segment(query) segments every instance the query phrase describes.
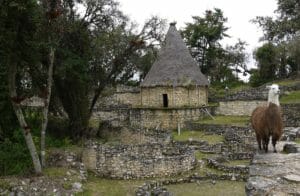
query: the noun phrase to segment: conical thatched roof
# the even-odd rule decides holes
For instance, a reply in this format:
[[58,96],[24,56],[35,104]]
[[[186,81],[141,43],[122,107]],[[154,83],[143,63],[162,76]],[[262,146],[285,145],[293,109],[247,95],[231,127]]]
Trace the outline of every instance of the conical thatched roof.
[[154,63],[146,76],[144,80],[141,84],[141,87],[170,86],[192,86],[190,85],[204,86],[208,85],[208,81],[206,77],[202,74],[195,60],[193,59],[175,26],[175,23],[171,23],[168,31],[166,37],[166,42],[160,51],[158,55],[158,59]]

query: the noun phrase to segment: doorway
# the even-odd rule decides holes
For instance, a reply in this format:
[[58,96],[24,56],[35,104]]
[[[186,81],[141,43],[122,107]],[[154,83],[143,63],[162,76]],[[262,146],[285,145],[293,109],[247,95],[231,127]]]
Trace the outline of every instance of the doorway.
[[167,94],[163,94],[163,107],[168,107],[168,95]]

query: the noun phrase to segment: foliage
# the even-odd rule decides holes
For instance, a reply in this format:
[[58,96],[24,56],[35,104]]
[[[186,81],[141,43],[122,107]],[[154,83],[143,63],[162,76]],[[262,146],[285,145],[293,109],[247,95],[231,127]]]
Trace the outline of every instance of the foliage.
[[[276,78],[276,71],[278,70],[277,67],[279,60],[277,57],[278,52],[275,46],[271,43],[266,43],[255,51],[255,58],[257,61],[259,78],[260,78],[265,82],[273,80]],[[256,77],[255,73],[252,77]]]
[[[278,13],[276,17],[266,17],[258,16],[252,21],[257,24],[264,30],[264,35],[262,39],[267,41],[267,44],[273,44],[273,46],[277,51],[273,61],[273,63],[276,58],[277,63],[273,65],[277,72],[275,72],[278,78],[284,78],[293,75],[297,75],[300,71],[299,46],[300,14],[300,5],[298,0],[277,0],[277,4],[278,6],[276,12]],[[274,72],[270,72],[269,78],[273,77]],[[264,78],[264,75],[259,77]]]
[[32,162],[30,158],[29,152],[22,134],[21,131],[16,129],[13,133],[13,137],[7,138],[2,142],[0,142],[0,176],[3,175],[7,175],[24,174],[28,173],[32,168]]
[[234,46],[230,46],[226,48],[223,48],[220,42],[226,37],[230,37],[225,32],[229,29],[225,25],[228,19],[224,17],[222,10],[216,8],[213,10],[207,10],[204,15],[204,17],[196,16],[193,17],[194,23],[188,23],[184,30],[183,29],[182,34],[187,44],[190,48],[192,55],[199,64],[202,72],[208,76],[212,83],[219,81],[223,83],[238,80],[238,78],[233,75],[233,70],[235,74],[246,71],[245,62],[247,58],[245,51],[245,47],[246,43],[239,40]]
[[249,81],[249,82],[252,87],[256,87],[260,86],[268,81],[266,79],[261,77],[259,73],[259,70],[257,69],[252,69],[251,71],[250,69],[251,75]]
[[[57,68],[54,76],[56,93],[59,97],[63,107],[69,118],[69,128],[72,134],[72,138],[76,140],[86,135],[88,130],[88,122],[95,105],[104,88],[109,85],[114,85],[118,83],[126,83],[137,71],[146,72],[148,68],[142,64],[150,64],[153,60],[154,44],[157,44],[162,38],[161,30],[165,22],[157,17],[152,18],[146,22],[141,32],[136,33],[135,28],[119,9],[117,1],[111,0],[89,1],[85,0],[78,3],[71,1],[63,6],[64,11],[63,22],[65,31],[62,33],[60,42],[57,48],[58,52],[55,63]],[[85,8],[83,15],[77,10],[75,4],[80,4]]]

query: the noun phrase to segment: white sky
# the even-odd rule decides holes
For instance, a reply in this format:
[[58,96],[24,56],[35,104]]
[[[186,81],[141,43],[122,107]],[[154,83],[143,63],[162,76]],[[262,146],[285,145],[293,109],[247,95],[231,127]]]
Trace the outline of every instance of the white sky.
[[[232,38],[226,41],[226,43],[231,44],[236,43],[238,38],[248,43],[247,52],[251,55],[254,48],[260,46],[259,39],[262,35],[262,30],[256,25],[249,21],[257,16],[273,16],[277,6],[277,0],[183,0],[117,0],[120,2],[121,10],[134,21],[141,25],[143,24],[145,20],[149,18],[153,15],[157,15],[168,20],[168,22],[177,21],[177,28],[180,29],[184,27],[186,22],[192,22],[192,16],[203,16],[206,9],[220,8],[223,12],[224,17],[228,17],[228,21],[225,25],[230,28],[227,32]],[[254,63],[253,59],[249,58],[248,66],[252,67]]]

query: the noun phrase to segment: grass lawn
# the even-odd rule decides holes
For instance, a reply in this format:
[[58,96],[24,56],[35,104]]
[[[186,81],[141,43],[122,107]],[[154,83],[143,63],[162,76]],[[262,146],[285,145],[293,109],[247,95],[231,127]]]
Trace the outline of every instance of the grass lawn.
[[185,195],[192,196],[221,196],[219,195],[226,196],[234,196],[245,195],[245,183],[243,182],[229,181],[216,181],[216,184],[214,185],[209,181],[201,181],[198,183],[189,183],[174,185],[170,185],[166,186],[167,189],[176,196],[187,196]]
[[200,131],[194,131],[186,130],[182,130],[180,135],[178,135],[177,131],[174,131],[172,135],[173,135],[174,140],[180,141],[195,140],[204,140],[208,142],[209,144],[213,144],[218,143],[224,141],[224,137],[219,135],[209,135],[204,132]]
[[282,96],[280,99],[280,103],[287,103],[285,104],[292,103],[300,103],[300,91],[293,91],[288,95]]
[[241,126],[247,126],[247,125],[250,121],[250,117],[246,116],[214,116],[215,119],[210,118],[208,117],[203,119],[199,121],[199,123],[203,124],[207,124],[224,125]]
[[295,143],[300,144],[300,138],[296,138],[295,141]]
[[279,85],[280,86],[291,86],[298,82],[300,82],[300,79],[296,79],[292,80],[290,79],[286,79],[288,80],[277,81],[279,82],[275,81],[274,83]]
[[67,168],[61,167],[47,167],[49,168],[45,168],[44,171],[43,171],[46,176],[55,178],[59,177],[63,177],[67,175],[66,174]]
[[135,195],[135,190],[136,190],[138,186],[142,185],[144,183],[143,181],[135,180],[115,180],[103,179],[95,177],[89,177],[88,182],[84,183],[83,186],[84,191],[81,193],[76,194],[76,196],[96,196],[100,195],[107,196],[130,196]]

